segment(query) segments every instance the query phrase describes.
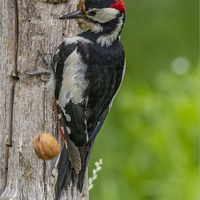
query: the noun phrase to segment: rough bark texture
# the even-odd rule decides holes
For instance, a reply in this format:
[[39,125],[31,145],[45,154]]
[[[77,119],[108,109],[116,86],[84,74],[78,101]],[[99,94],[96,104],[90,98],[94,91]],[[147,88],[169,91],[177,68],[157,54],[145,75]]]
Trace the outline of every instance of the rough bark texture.
[[[24,74],[25,71],[36,71],[41,70],[44,66],[37,52],[37,49],[50,60],[49,52],[54,54],[64,37],[70,37],[76,35],[79,31],[75,24],[75,20],[67,21],[61,21],[58,19],[60,15],[76,10],[77,0],[68,1],[62,0],[0,0],[0,101],[0,199],[4,200],[8,199],[19,200],[53,200],[54,189],[50,187],[49,178],[56,159],[49,161],[42,161],[36,157],[32,144],[32,140],[36,134],[44,132],[50,133],[56,137],[61,144],[60,134],[58,130],[51,96],[45,91],[45,83],[41,81],[41,77],[31,77]],[[82,195],[74,190],[74,197],[71,196],[71,189],[67,194],[63,194],[61,200],[68,199],[68,200],[77,199],[88,199],[87,177]]]

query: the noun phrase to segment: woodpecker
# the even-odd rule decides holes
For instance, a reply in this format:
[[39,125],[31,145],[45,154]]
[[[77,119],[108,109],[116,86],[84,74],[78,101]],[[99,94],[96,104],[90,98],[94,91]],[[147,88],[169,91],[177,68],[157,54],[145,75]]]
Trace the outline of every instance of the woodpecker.
[[76,19],[78,25],[82,27],[87,26],[87,30],[72,38],[65,38],[57,50],[53,58],[52,67],[53,72],[50,79],[50,84],[53,88],[55,94],[55,98],[57,106],[57,112],[60,125],[60,130],[63,135],[65,143],[62,149],[51,175],[51,181],[55,188],[55,199],[59,200],[61,195],[61,190],[68,188],[72,182],[72,187],[77,187],[80,192],[82,191],[85,172],[96,137],[112,105],[112,103],[121,85],[125,70],[125,56],[124,49],[120,41],[120,36],[125,20],[125,7],[122,0],[80,0],[76,11],[60,17],[60,19]]

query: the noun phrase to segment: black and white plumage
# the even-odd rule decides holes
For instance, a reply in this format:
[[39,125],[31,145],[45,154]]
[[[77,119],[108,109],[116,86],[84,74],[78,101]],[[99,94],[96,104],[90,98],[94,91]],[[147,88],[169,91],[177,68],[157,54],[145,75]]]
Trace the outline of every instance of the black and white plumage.
[[85,172],[93,146],[95,138],[101,127],[111,107],[113,100],[117,93],[121,84],[124,75],[125,67],[125,59],[124,50],[120,40],[119,36],[123,27],[125,14],[125,8],[122,0],[81,0],[77,6],[78,10],[67,15],[61,17],[61,19],[78,19],[78,25],[87,24],[88,30],[72,38],[66,38],[59,47],[53,59],[53,63],[52,67],[53,71],[51,79],[54,88],[57,107],[57,111],[61,129],[64,134],[65,144],[60,154],[52,173],[51,181],[55,186],[55,199],[58,200],[61,194],[61,190],[69,186],[71,182],[75,186],[81,191],[83,186],[83,181]]

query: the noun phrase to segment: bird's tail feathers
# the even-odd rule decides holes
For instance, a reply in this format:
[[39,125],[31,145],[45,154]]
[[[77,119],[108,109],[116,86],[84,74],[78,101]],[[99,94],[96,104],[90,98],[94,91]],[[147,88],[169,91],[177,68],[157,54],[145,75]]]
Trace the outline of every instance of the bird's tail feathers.
[[61,151],[57,161],[51,175],[51,183],[53,187],[55,190],[55,200],[59,200],[61,196],[61,191],[64,189],[68,189],[72,181],[73,186],[74,185],[76,185],[78,181],[78,176],[75,171],[72,167],[70,161],[68,157],[66,146],[64,145]]
[[51,182],[55,189],[55,200],[59,200],[61,196],[61,191],[64,190],[68,190],[72,183],[72,188],[77,187],[80,192],[82,192],[85,175],[85,172],[88,165],[89,160],[93,146],[94,142],[92,144],[87,147],[82,147],[78,148],[79,156],[80,154],[81,164],[81,170],[77,172],[76,173],[77,169],[75,170],[74,166],[77,167],[74,163],[72,165],[72,161],[69,155],[70,153],[69,149],[70,150],[69,146],[67,146],[66,142],[62,149],[59,156],[51,175]]
[[93,149],[94,141],[93,141],[91,145],[89,145],[86,147],[80,147],[79,150],[81,158],[81,162],[82,168],[80,172],[79,173],[78,178],[78,182],[77,187],[79,190],[81,192],[83,188],[83,184],[85,176],[85,174],[89,161],[92,150]]

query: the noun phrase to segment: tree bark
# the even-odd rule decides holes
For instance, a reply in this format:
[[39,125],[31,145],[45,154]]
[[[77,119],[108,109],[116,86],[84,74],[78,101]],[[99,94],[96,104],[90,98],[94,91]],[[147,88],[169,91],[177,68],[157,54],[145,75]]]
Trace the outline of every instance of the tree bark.
[[[0,101],[0,200],[10,199],[15,200],[47,200],[54,199],[54,189],[50,185],[50,177],[56,158],[50,161],[44,161],[39,159],[35,154],[32,144],[32,140],[36,134],[44,132],[50,133],[56,137],[61,145],[62,140],[57,126],[56,117],[53,107],[53,103],[52,99],[45,89],[45,83],[41,81],[41,77],[31,77],[23,73],[26,71],[37,71],[45,68],[37,51],[38,50],[50,61],[49,53],[54,54],[64,37],[70,37],[76,35],[79,31],[75,24],[75,20],[67,21],[61,21],[58,19],[61,14],[65,14],[76,10],[77,0],[66,1],[62,0],[0,0]],[[88,200],[88,192],[87,173],[86,173],[84,189],[81,194],[74,190],[72,198],[70,189],[62,194],[61,200],[68,199],[68,200],[79,199]]]

